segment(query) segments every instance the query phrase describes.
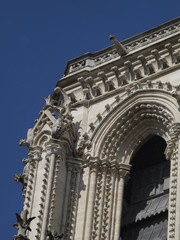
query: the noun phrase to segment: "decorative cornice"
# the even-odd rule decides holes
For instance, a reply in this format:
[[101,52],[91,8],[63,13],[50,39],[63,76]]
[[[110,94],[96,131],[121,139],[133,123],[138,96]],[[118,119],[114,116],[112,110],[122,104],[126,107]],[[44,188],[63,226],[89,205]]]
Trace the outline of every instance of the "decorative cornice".
[[[154,79],[174,69],[179,69],[180,65],[180,39],[177,44],[171,45],[171,43],[165,44],[163,50],[152,49],[150,53],[144,53],[134,57],[135,58],[122,59],[121,62],[114,63],[114,66],[110,65],[105,69],[101,69],[95,72],[87,73],[80,77],[78,76],[76,86],[71,83],[68,87],[68,93],[71,99],[71,92],[73,92],[73,99],[70,101],[75,105],[83,105],[87,100],[91,102],[97,101],[102,98],[107,96],[116,94],[123,91],[127,86],[131,85],[135,82],[143,82],[149,80]],[[62,86],[62,81],[58,83]],[[77,89],[74,92],[74,87]],[[82,95],[85,97],[78,97]],[[77,77],[75,75],[73,79]]]
[[89,167],[91,172],[106,172],[108,170],[109,173],[113,175],[116,174],[114,175],[118,174],[120,178],[126,178],[130,172],[131,166],[130,164],[120,163],[119,163],[115,160],[111,161],[106,159],[100,159],[96,157],[91,157],[90,156],[88,165]]
[[83,166],[84,162],[82,158],[75,157],[69,156],[66,161],[67,167],[69,168],[73,167],[79,169],[81,169]]
[[[176,34],[180,31],[180,22],[179,18],[173,21],[176,21],[172,23],[171,22],[159,27],[152,30],[136,36],[130,39],[121,42],[121,43],[124,47],[125,52],[127,53],[146,47],[163,40],[175,35]],[[118,50],[117,52],[116,46],[112,46],[94,54],[90,53],[84,55],[69,62],[66,68],[65,72],[65,76],[85,69],[91,69],[95,67],[111,61],[119,57]],[[118,40],[117,43],[119,43]]]

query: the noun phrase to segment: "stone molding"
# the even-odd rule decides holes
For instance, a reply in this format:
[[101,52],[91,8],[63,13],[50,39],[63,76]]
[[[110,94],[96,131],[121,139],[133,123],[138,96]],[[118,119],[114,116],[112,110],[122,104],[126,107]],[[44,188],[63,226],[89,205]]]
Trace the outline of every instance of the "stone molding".
[[178,145],[180,138],[180,123],[177,123],[173,124],[170,130],[170,135],[171,137],[167,143],[167,146],[165,154],[166,154],[166,158],[170,160],[171,162],[170,182],[169,202],[169,206],[168,225],[168,239],[175,239],[176,231],[175,233],[176,227],[176,221],[178,221],[176,218],[176,207],[178,203],[177,202],[177,191],[178,185],[177,187],[178,177],[178,165],[179,143]]
[[73,84],[71,88],[73,92],[73,98],[71,91],[67,91],[69,95],[74,106],[79,105],[83,105],[87,100],[91,102],[100,100],[100,98],[115,94],[118,92],[122,92],[127,86],[131,85],[136,82],[141,82],[153,79],[168,73],[168,72],[179,68],[180,62],[180,40],[172,46],[171,43],[165,44],[164,49],[160,51],[156,49],[151,50],[151,52],[147,55],[139,54],[135,62],[134,57],[132,62],[129,55],[128,59],[121,61],[121,67],[119,62],[113,64],[114,66],[109,69],[101,69],[101,71],[96,74],[92,72],[90,76],[85,77],[84,75],[78,76],[76,85],[79,84],[78,91],[80,91],[84,98],[78,99],[79,92],[74,91]]
[[178,165],[177,161],[178,157],[178,144],[175,145],[170,159],[171,163],[170,182],[169,202],[169,207],[168,224],[168,239],[170,239],[174,240],[175,238],[175,234],[176,216],[176,209],[177,191],[177,177]]
[[63,157],[62,153],[61,155],[62,149],[60,145],[56,142],[50,141],[45,144],[46,156],[44,160],[44,172],[42,181],[41,192],[41,200],[39,206],[38,216],[37,217],[38,219],[36,231],[37,231],[36,235],[36,239],[39,239],[46,235],[46,228],[51,229],[51,220],[52,220],[54,204],[56,192],[57,176],[59,169],[60,158],[59,156]]
[[37,170],[38,166],[38,162],[42,160],[41,159],[42,148],[37,146],[38,147],[30,147],[29,150],[28,154],[28,158],[26,161],[26,165],[24,169],[24,171],[26,175],[27,181],[27,185],[24,197],[25,197],[24,202],[24,210],[28,210],[28,211],[31,216],[32,205],[34,194],[35,185],[36,179]]
[[171,156],[173,153],[177,143],[180,138],[180,123],[177,123],[173,124],[170,130],[170,138],[167,142],[167,146],[165,154],[166,154],[166,158],[169,159],[171,158]]
[[119,107],[124,104],[128,99],[133,97],[136,94],[140,94],[138,95],[145,94],[149,96],[148,93],[155,94],[155,91],[157,91],[158,96],[162,96],[162,97],[166,94],[170,96],[172,96],[176,97],[177,95],[177,91],[178,87],[175,87],[173,86],[169,83],[163,83],[159,81],[153,83],[149,81],[148,81],[141,83],[142,82],[137,82],[128,87],[125,92],[122,96],[116,95],[115,98],[114,102],[111,105],[105,106],[105,111],[98,115],[102,116],[101,117],[101,120],[98,116],[98,119],[90,124],[90,128],[88,132],[88,133],[90,136],[94,135],[100,124],[104,123],[105,119],[109,116],[110,116],[112,111],[118,107]]
[[48,142],[47,141],[45,149],[46,151],[46,157],[50,157],[53,153],[56,157],[59,156],[62,150],[62,146],[60,144],[52,142],[52,141]]
[[[66,75],[69,75],[81,71],[79,70],[92,69],[103,64],[106,64],[119,57],[119,55],[115,47],[113,47],[105,49],[103,53],[99,53],[91,54],[91,56],[87,54],[86,54],[84,59],[81,58],[78,62],[78,60],[74,60],[73,63],[68,64],[66,68]],[[156,31],[152,33],[130,42],[131,43],[126,43],[126,40],[122,42],[127,52],[129,53],[132,51],[138,50],[142,48],[143,47],[148,47],[149,45],[153,45],[153,43],[157,43],[157,41],[161,41],[168,38],[168,36],[172,37],[172,34],[177,34],[180,30],[180,25],[179,20],[178,22],[164,28]]]
[[[139,101],[132,107],[128,107],[126,112],[126,106],[131,104],[129,104],[128,100],[125,105],[120,107],[124,109],[124,116],[118,115],[118,108],[113,107],[111,112],[108,107],[106,120],[109,125],[109,128],[103,120],[94,130],[95,133],[91,135],[92,145],[96,146],[96,150],[93,154],[99,154],[100,159],[91,157],[89,158],[90,174],[93,170],[97,175],[97,182],[95,204],[94,206],[93,225],[92,235],[94,240],[98,236],[95,229],[98,229],[98,224],[99,220],[98,216],[98,207],[100,203],[96,199],[102,199],[99,194],[102,190],[102,177],[101,172],[103,173],[103,166],[106,165],[110,170],[112,161],[115,165],[113,169],[114,175],[117,179],[116,173],[120,170],[119,172],[122,176],[126,176],[127,172],[118,168],[118,163],[122,160],[122,164],[130,162],[132,154],[136,149],[146,138],[150,134],[156,134],[164,138],[167,142],[166,156],[169,156],[171,163],[171,183],[169,198],[169,216],[168,235],[170,239],[174,239],[175,234],[176,208],[177,171],[177,143],[179,139],[179,113],[177,101],[176,101],[173,87],[168,84],[166,90],[162,92],[163,84],[159,83],[155,86],[160,86],[160,90],[151,92],[151,90],[155,90],[152,83],[149,83],[148,87],[151,88],[138,93],[138,91],[136,96]],[[156,101],[141,101],[141,94],[144,94],[147,99],[146,91],[148,91],[152,93],[151,97],[157,98]],[[96,136],[95,132],[103,132],[103,135],[101,151],[97,152],[99,147],[95,139],[99,140],[102,136]],[[105,136],[104,128],[109,129],[109,135]],[[134,102],[133,95],[129,95],[128,99],[132,98]],[[107,238],[101,236],[102,240]],[[99,128],[103,125],[103,129]],[[162,103],[161,98],[163,99],[163,105]],[[136,140],[135,138],[131,136],[136,136]],[[129,179],[126,178],[125,182]],[[121,180],[121,175],[119,177]]]
[[[126,183],[131,167],[131,165],[121,163],[119,164],[115,161],[112,162],[107,160],[101,160],[97,158],[90,158],[88,166],[90,170],[90,183],[91,189],[96,185],[94,194],[89,188],[89,202],[92,197],[93,202],[92,217],[92,225],[89,230],[89,235],[88,239],[110,239],[110,235],[113,240],[113,234],[109,225],[115,223],[115,215],[113,215],[113,211],[118,211],[115,204],[117,196],[115,192],[117,192],[117,186],[115,186],[115,183],[121,181],[122,178]],[[91,182],[91,176],[97,180]],[[89,213],[90,214],[91,210]],[[87,224],[86,227],[87,229]]]
[[68,199],[66,212],[64,212],[64,217],[63,221],[65,222],[65,228],[63,229],[65,232],[64,240],[65,239],[70,239],[74,237],[76,226],[76,222],[78,206],[79,190],[80,181],[80,177],[82,173],[82,168],[76,165],[74,167],[73,164],[70,164],[69,167],[69,172],[71,173],[68,186],[69,186],[70,191],[69,195],[67,199]]
[[[169,200],[168,239],[175,240],[177,232],[179,217],[176,211],[180,207],[180,195],[177,194],[180,182],[178,174],[180,138],[180,115],[179,111],[180,97],[180,86],[172,86],[179,83],[176,77],[180,67],[180,19],[149,32],[146,36],[141,35],[125,41],[123,45],[118,44],[124,51],[124,57],[120,56],[114,46],[94,54],[88,54],[70,62],[65,76],[58,82],[54,92],[44,99],[45,105],[39,115],[34,127],[28,130],[27,138],[20,141],[20,146],[28,146],[28,159],[23,159],[26,164],[22,175],[17,175],[15,179],[23,184],[24,210],[28,212],[29,217],[36,214],[31,233],[27,234],[27,239],[45,240],[47,236],[47,230],[64,234],[63,239],[78,239],[95,240],[100,239],[120,240],[121,221],[124,186],[128,181],[131,168],[131,160],[134,153],[148,138],[152,134],[160,136],[167,142],[166,157],[171,163]],[[169,82],[163,83],[157,80],[166,76]],[[103,110],[100,106],[100,101],[105,105]],[[77,108],[79,112],[70,113]],[[14,239],[20,240],[19,236],[15,236]],[[79,227],[82,232],[78,233]]]
[[[139,140],[142,141],[147,136],[137,136],[138,141],[130,143],[129,139],[131,139],[132,132],[141,134],[140,130],[145,133],[151,129],[153,133],[162,136],[167,142],[171,137],[169,132],[172,125],[179,121],[180,115],[179,117],[178,105],[177,100],[173,97],[176,89],[168,84],[162,84],[159,82],[156,83],[147,83],[141,88],[137,88],[133,94],[128,95],[121,101],[117,100],[113,103],[109,107],[102,115],[102,122],[96,121],[93,125],[94,127],[93,132],[91,128],[88,133],[91,137],[92,145],[91,156],[96,155],[103,159],[103,158],[112,159],[110,160],[117,159],[117,155],[120,148],[120,142],[121,144],[121,153],[122,151],[122,146],[128,142],[128,146],[132,146],[133,148],[140,143]],[[109,134],[107,133],[109,128]],[[100,134],[103,133],[103,136]],[[119,154],[122,156],[122,153]],[[139,129],[137,133],[138,127]]]

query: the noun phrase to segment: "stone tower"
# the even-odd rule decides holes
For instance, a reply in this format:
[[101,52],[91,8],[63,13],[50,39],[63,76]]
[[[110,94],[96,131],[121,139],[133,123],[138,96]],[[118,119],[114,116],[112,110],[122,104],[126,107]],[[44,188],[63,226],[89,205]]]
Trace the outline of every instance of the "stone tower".
[[18,221],[16,225],[18,232],[14,239],[44,240],[48,239],[81,240],[119,240],[121,236],[123,240],[180,240],[180,101],[180,18],[178,18],[120,43],[114,36],[109,36],[114,45],[95,53],[89,53],[68,62],[63,78],[57,82],[54,92],[45,99],[45,104],[34,127],[28,130],[27,139],[20,140],[20,146],[28,146],[28,159],[24,160],[26,164],[22,175],[16,173],[15,180],[23,184],[24,205],[22,215],[17,217]]

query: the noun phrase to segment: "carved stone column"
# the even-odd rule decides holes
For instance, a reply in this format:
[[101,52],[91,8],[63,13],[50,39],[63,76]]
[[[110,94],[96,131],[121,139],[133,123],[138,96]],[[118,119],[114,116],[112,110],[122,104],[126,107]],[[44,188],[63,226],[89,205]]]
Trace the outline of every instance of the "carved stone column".
[[82,170],[81,159],[70,157],[69,157],[67,165],[66,183],[66,187],[64,197],[63,210],[61,224],[61,231],[64,235],[63,239],[71,239],[73,240],[75,236],[76,223],[77,219],[78,204],[79,198],[79,191],[81,174]]
[[24,169],[24,175],[28,174],[27,179],[28,177],[27,182],[26,191],[24,203],[24,210],[28,210],[29,216],[31,216],[32,208],[32,203],[34,196],[34,189],[36,181],[38,167],[38,163],[41,159],[42,148],[38,146],[36,147],[30,147],[29,150],[28,157],[26,165]]
[[171,171],[174,170],[173,173],[176,177],[177,178],[177,182],[176,189],[174,189],[176,192],[176,213],[175,230],[175,240],[179,240],[180,238],[180,126],[178,123],[176,131],[177,133],[177,147],[176,158],[174,162],[174,168],[176,169],[173,169],[173,165]]
[[60,147],[60,146],[54,143],[48,143],[48,145],[46,147],[46,151],[47,153],[46,158],[49,158],[50,162],[50,166],[48,178],[48,182],[46,195],[46,199],[44,209],[44,216],[42,228],[41,233],[41,240],[44,240],[46,236],[47,225],[48,223],[49,212],[51,196],[53,182],[54,176],[54,170],[55,166],[56,156],[59,155]]
[[117,173],[118,173],[116,167],[114,167],[116,166],[112,167],[111,172],[111,179],[112,185],[111,190],[110,207],[109,214],[110,214],[109,218],[109,222],[107,232],[107,239],[111,239],[110,237],[112,236],[114,227],[114,217],[113,217],[115,213],[114,205],[114,201],[116,197],[115,194],[115,185]]
[[67,172],[66,183],[65,196],[64,203],[63,212],[62,219],[61,232],[65,232],[65,228],[67,219],[67,214],[68,206],[70,191],[70,185],[71,181],[72,169],[73,168],[72,164],[68,163],[67,166]]
[[107,167],[105,163],[101,168],[102,174],[102,178],[101,182],[102,180],[101,193],[100,198],[101,198],[99,206],[99,221],[97,233],[97,239],[101,239],[102,224],[103,212],[105,196],[104,197],[105,189],[106,179]]
[[180,128],[179,123],[177,123],[171,126],[173,127],[170,130],[171,137],[168,143],[166,151],[166,158],[170,160],[171,164],[170,177],[169,198],[168,222],[168,239],[175,240],[179,240],[180,238],[180,209]]
[[91,161],[90,166],[89,184],[88,191],[88,198],[86,210],[86,215],[85,228],[84,239],[89,240],[91,240],[92,223],[93,221],[93,212],[95,196],[96,187],[97,173],[98,165],[97,160],[93,160],[95,161]]
[[179,240],[180,238],[180,134],[178,137],[178,143],[177,158],[177,162],[173,164],[176,164],[176,169],[175,169],[173,174],[176,174],[177,178],[177,189],[175,189],[176,191],[176,215],[175,232],[175,240]]
[[119,240],[120,238],[121,219],[122,213],[123,199],[124,189],[124,185],[126,181],[129,174],[129,172],[131,167],[132,166],[121,163],[119,165],[119,179],[117,193],[117,199],[116,212],[116,216],[114,236],[113,240]]
[[79,188],[80,180],[81,170],[82,169],[78,168],[76,170],[76,180],[74,194],[74,202],[73,200],[74,204],[73,204],[74,206],[73,207],[74,211],[72,212],[74,212],[72,220],[72,230],[71,235],[73,240],[74,239],[75,233],[76,222],[77,216],[78,201],[79,193]]

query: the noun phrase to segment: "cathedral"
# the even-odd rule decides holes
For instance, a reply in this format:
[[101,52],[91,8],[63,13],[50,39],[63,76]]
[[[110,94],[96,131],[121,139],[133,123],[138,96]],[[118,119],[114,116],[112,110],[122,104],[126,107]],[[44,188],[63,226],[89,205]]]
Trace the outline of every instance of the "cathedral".
[[111,46],[94,53],[87,53],[68,62],[63,77],[58,81],[53,93],[44,99],[44,105],[34,126],[28,130],[26,139],[20,139],[20,146],[27,146],[28,158],[23,160],[25,166],[22,174],[15,174],[14,181],[22,183],[22,193],[24,197],[24,205],[21,213],[16,214],[18,222],[14,225],[17,229],[17,234],[13,240],[121,240],[180,240],[180,77],[180,17],[171,21],[121,42],[114,36],[110,36]]

